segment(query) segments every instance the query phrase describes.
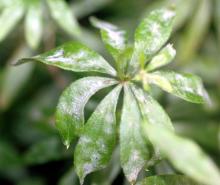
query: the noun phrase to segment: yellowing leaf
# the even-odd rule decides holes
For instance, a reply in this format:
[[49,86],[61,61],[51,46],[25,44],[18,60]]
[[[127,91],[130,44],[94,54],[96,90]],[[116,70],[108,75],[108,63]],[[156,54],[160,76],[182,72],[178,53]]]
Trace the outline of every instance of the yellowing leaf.
[[146,69],[147,71],[151,71],[155,69],[163,66],[171,62],[175,56],[176,55],[176,51],[175,50],[172,46],[173,45],[169,44],[161,50],[157,55],[153,57],[151,61],[147,65]]
[[195,103],[204,103],[207,99],[208,101],[208,95],[203,86],[202,82],[200,78],[194,75],[190,74],[182,74],[176,73],[172,71],[171,72],[165,71],[156,71],[156,72],[148,74],[148,82],[156,85],[160,87],[164,90],[181,98],[188,101]]

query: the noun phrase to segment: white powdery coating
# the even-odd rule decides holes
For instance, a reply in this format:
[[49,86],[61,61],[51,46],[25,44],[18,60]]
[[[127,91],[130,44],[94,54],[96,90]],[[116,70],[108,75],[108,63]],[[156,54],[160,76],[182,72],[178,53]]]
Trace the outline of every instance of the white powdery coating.
[[129,172],[128,177],[129,182],[134,182],[136,179],[142,167],[143,167],[144,161],[141,157],[139,151],[135,150],[133,150],[129,158],[129,166],[128,164],[129,169],[126,170]]
[[113,118],[112,114],[107,114],[105,117],[105,119],[106,123],[111,124],[115,123],[114,122],[114,116]]
[[101,160],[101,156],[98,152],[94,152],[91,157],[91,160],[94,167],[96,167],[98,165],[100,158]]
[[175,12],[171,10],[166,10],[163,15],[163,19],[166,21],[167,21],[174,17],[175,16]]
[[161,38],[161,30],[160,30],[161,28],[159,24],[154,22],[152,22],[151,25],[150,29],[151,29],[152,36],[152,40],[151,43],[150,48],[147,49],[149,53],[150,52],[155,51],[158,47],[159,44],[160,46]]
[[186,91],[191,93],[195,93],[194,92],[193,88],[191,88],[191,83],[187,81],[188,80],[181,75],[177,74],[175,77],[176,80],[179,81],[180,81],[182,87],[180,88],[182,88]]
[[80,139],[80,143],[85,143],[83,144],[87,143],[91,143],[92,141],[90,137],[86,136],[81,136]]
[[113,132],[113,131],[112,127],[106,127],[104,130],[104,131],[107,135],[111,135]]
[[109,34],[108,36],[112,43],[113,41],[115,45],[115,46],[120,47],[118,48],[123,49],[124,47],[124,35],[123,37],[124,33],[125,32],[120,31],[122,32],[117,31],[117,32],[110,30],[108,30],[108,34]]
[[168,44],[167,47],[169,53],[172,57],[176,55],[176,51],[173,47],[172,44]]
[[91,172],[92,172],[93,168],[93,165],[90,163],[85,163],[83,166],[83,170],[85,174],[87,174]]
[[99,150],[104,153],[107,152],[107,147],[103,139],[100,139],[96,141],[96,145],[99,146]]

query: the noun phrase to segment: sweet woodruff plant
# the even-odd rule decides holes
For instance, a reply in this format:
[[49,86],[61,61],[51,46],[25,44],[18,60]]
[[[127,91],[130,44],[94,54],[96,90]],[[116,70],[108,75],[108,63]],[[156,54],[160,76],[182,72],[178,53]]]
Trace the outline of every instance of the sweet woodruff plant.
[[[107,49],[114,59],[116,67],[112,67],[104,58],[94,51],[79,43],[73,42],[67,43],[59,47],[40,55],[30,58],[21,59],[17,64],[32,61],[40,62],[67,70],[78,72],[94,72],[101,73],[103,76],[91,76],[82,78],[74,82],[68,87],[64,91],[60,98],[56,112],[56,126],[60,133],[67,149],[75,138],[79,137],[74,154],[74,166],[82,185],[86,176],[92,172],[105,168],[110,161],[113,152],[118,142],[120,147],[120,163],[127,180],[132,184],[136,183],[139,172],[144,168],[146,169],[164,156],[172,163],[175,168],[195,180],[199,182],[211,185],[217,185],[220,181],[220,176],[217,168],[210,158],[204,154],[198,146],[192,141],[181,137],[175,134],[174,129],[169,117],[164,110],[150,94],[150,84],[156,85],[165,91],[185,100],[194,103],[205,103],[207,96],[200,78],[191,74],[182,74],[171,71],[167,71],[158,69],[172,61],[175,56],[176,52],[171,43],[166,44],[169,38],[171,33],[175,15],[175,10],[168,8],[154,10],[142,21],[135,31],[134,44],[129,44],[127,40],[127,35],[125,31],[120,29],[114,25],[99,20],[95,18],[91,18],[92,24],[101,30],[101,37]],[[112,90],[103,98],[86,123],[84,120],[84,108],[89,99],[98,91],[107,87],[112,87]],[[123,98],[123,104],[121,112],[120,122],[116,123],[116,109],[119,98]],[[139,183],[145,185],[146,180]]]

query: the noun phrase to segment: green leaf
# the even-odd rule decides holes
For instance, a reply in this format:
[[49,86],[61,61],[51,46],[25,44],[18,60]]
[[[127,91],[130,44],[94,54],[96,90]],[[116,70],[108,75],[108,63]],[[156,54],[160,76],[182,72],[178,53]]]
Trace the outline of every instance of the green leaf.
[[[9,65],[10,64],[14,62],[19,58],[25,55],[25,56],[29,56],[32,54],[31,53],[27,46],[23,44],[16,48],[16,49],[14,53],[12,51],[10,61],[9,59],[8,64],[5,69],[1,78],[2,81],[0,85],[0,109],[5,110],[9,108],[15,99],[19,96],[21,92],[23,93],[24,88],[30,79],[32,72],[34,68],[34,64],[32,63],[31,65],[31,63],[16,67]],[[16,73],[16,78],[15,76]]]
[[131,184],[134,184],[137,178],[139,173],[149,159],[150,157],[150,153],[148,144],[146,140],[142,134],[141,125],[141,114],[139,110],[139,108],[134,96],[129,86],[125,85],[124,88],[124,101],[123,105],[122,112],[120,127],[120,151],[121,165],[126,176],[128,180]]
[[113,183],[116,178],[120,173],[121,169],[120,162],[119,164],[120,159],[119,152],[120,146],[118,145],[115,149],[112,155],[112,158],[108,166],[104,169],[93,174],[91,179],[91,183],[94,184],[109,185]]
[[82,128],[84,124],[84,109],[85,105],[92,95],[93,95],[98,91],[103,88],[113,85],[117,83],[115,80],[109,78],[97,77],[85,77],[73,83],[65,90],[61,96],[57,107],[56,116],[56,126],[64,140],[64,144],[68,147],[75,136],[79,135],[82,130]]
[[164,45],[170,36],[172,30],[175,14],[174,10],[168,9],[157,9],[159,10],[152,11],[140,24],[136,30],[135,35],[135,39],[134,52],[130,63],[129,70],[129,74],[131,74],[135,73],[140,66],[143,68],[145,64],[152,56],[154,54]]
[[155,69],[163,66],[166,65],[171,62],[174,58],[176,54],[176,52],[172,45],[170,44],[169,44],[161,50],[157,55],[153,57],[149,64],[147,65],[146,69],[147,71],[151,71]]
[[80,32],[80,29],[78,24],[77,21],[73,15],[71,10],[67,3],[63,0],[47,0],[47,2],[49,6],[51,14],[51,15],[53,18],[58,24],[61,28],[71,35],[76,36],[78,36]]
[[218,185],[220,181],[220,175],[219,171],[216,166],[210,158],[201,150],[197,144],[192,141],[178,136],[174,133],[167,129],[163,129],[156,125],[152,125],[145,122],[144,125],[144,130],[150,140],[154,146],[159,148],[162,154],[164,154],[176,168],[198,182],[203,183],[209,185]]
[[200,184],[196,183],[187,177],[182,175],[162,175],[158,176],[152,176],[148,177],[141,181],[142,182],[137,183],[137,185],[198,185]]
[[220,43],[220,24],[219,26],[220,18],[220,1],[219,0],[215,0],[214,3],[215,6],[214,11],[214,15],[215,25],[217,32],[218,36],[217,34],[218,38],[218,43]]
[[105,43],[108,50],[112,55],[115,60],[118,61],[120,55],[126,50],[127,42],[127,36],[125,31],[120,29],[116,26],[112,24],[102,21],[94,17],[93,16],[90,20],[93,25],[101,30],[101,34],[103,42]]
[[110,74],[110,75],[114,76],[116,75],[116,71],[105,61],[105,59],[95,52],[83,45],[79,43],[75,42],[71,42],[63,45],[45,53],[31,58],[24,58],[18,61],[16,64],[19,64],[32,61],[41,62],[46,64],[51,65],[67,70],[78,72],[86,72],[91,71]]
[[5,7],[1,13],[0,16],[0,41],[2,41],[12,30],[21,19],[23,15],[24,11],[24,9],[21,3],[18,2],[10,6]]
[[80,138],[75,150],[74,159],[75,168],[77,173],[80,178],[81,184],[82,184],[86,175],[92,172],[102,169],[107,166],[110,161],[116,142],[116,137],[117,133],[116,126],[116,118],[115,113],[119,95],[121,90],[121,85],[119,85],[108,94],[101,102],[91,116],[87,122],[84,128],[83,134]]
[[[135,86],[132,86],[132,90],[136,98],[142,114],[144,120],[150,124],[159,126],[160,127],[168,129],[172,131],[174,130],[173,126],[169,117],[164,110],[157,101],[156,101],[148,94],[142,89]],[[154,154],[148,163],[149,166],[152,165],[156,164],[154,163],[161,159],[161,157],[162,157],[158,148],[159,147],[154,147]],[[144,136],[148,139],[147,135]]]
[[38,46],[41,40],[42,34],[42,13],[41,9],[42,11],[41,1],[35,1],[31,1],[33,2],[28,6],[27,13],[25,21],[25,28],[26,34],[25,32],[26,39],[29,45],[34,49],[36,49]]
[[212,15],[212,2],[208,0],[200,0],[196,3],[196,7],[192,10],[194,10],[194,14],[191,18],[188,24],[184,30],[186,30],[180,35],[182,36],[178,39],[179,41],[178,49],[177,61],[184,63],[186,63],[192,60],[195,55],[196,55],[199,48],[200,48],[204,38],[206,35],[210,26]]
[[169,71],[156,71],[156,72],[148,74],[148,82],[154,84],[158,86],[164,90],[181,98],[187,101],[195,103],[204,103],[207,99],[208,101],[208,95],[205,90],[203,86],[202,82],[200,78],[194,75],[190,74],[182,74],[176,73],[172,71],[168,72]]
[[142,89],[135,86],[132,86],[132,89],[140,107],[141,112],[144,118],[148,123],[153,125],[157,125],[160,127],[168,129],[172,131],[174,130],[172,123],[169,117],[162,107],[161,106],[161,105]]

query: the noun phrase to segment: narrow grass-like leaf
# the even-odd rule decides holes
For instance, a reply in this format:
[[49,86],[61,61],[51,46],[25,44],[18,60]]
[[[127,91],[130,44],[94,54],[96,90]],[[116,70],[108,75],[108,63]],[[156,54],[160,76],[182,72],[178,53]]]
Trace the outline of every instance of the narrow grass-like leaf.
[[79,43],[75,42],[71,42],[63,45],[45,53],[31,58],[25,58],[18,61],[17,64],[33,61],[41,62],[46,64],[51,65],[67,70],[78,72],[91,72],[91,71],[110,74],[110,75],[114,76],[116,75],[116,71],[106,62],[104,58],[94,51]]
[[103,42],[105,43],[108,50],[112,55],[115,60],[118,61],[120,55],[125,51],[127,44],[127,36],[125,31],[120,29],[116,26],[112,24],[102,21],[94,17],[93,17],[90,19],[93,25],[101,30],[101,34]]
[[25,21],[25,28],[26,34],[25,32],[26,39],[29,45],[34,49],[36,49],[38,46],[41,40],[42,34],[42,13],[41,9],[42,9],[41,5],[41,1],[33,1],[29,6],[27,12],[26,18]]
[[173,132],[167,129],[163,129],[160,127],[146,123],[144,123],[144,130],[150,140],[154,146],[159,148],[162,153],[166,156],[175,167],[193,179],[201,183],[209,185],[218,185],[220,181],[220,175],[219,171],[216,166],[210,158],[201,150],[197,144],[192,141],[178,136]]
[[194,75],[190,74],[182,74],[176,73],[172,71],[156,71],[156,72],[148,74],[148,82],[156,85],[160,87],[164,90],[181,98],[188,101],[195,103],[204,103],[207,99],[208,101],[208,96],[203,86],[202,82],[200,78]]
[[220,1],[219,0],[215,0],[214,3],[215,6],[214,11],[215,25],[215,27],[217,31],[218,40],[219,46],[220,44],[220,23],[219,25],[220,19]]
[[140,66],[144,68],[144,65],[152,56],[154,54],[163,46],[170,36],[172,30],[175,14],[175,12],[171,9],[157,9],[159,10],[152,11],[140,24],[136,30],[135,35],[135,40],[134,51],[130,64],[128,73],[131,74],[135,73]]
[[121,119],[120,128],[120,153],[121,165],[123,169],[124,173],[128,180],[131,184],[134,184],[137,178],[139,173],[143,167],[150,158],[150,152],[147,141],[146,140],[142,134],[141,125],[141,119],[142,119],[140,111],[136,100],[129,86],[125,84],[124,89],[124,100]]
[[97,77],[85,77],[73,83],[65,90],[61,96],[57,107],[56,118],[56,126],[64,140],[64,144],[68,147],[75,136],[80,134],[82,130],[82,128],[84,124],[84,109],[85,105],[91,96],[93,95],[99,90],[106,87],[113,85],[117,83],[115,80],[109,78]]
[[76,171],[79,177],[82,184],[86,175],[94,171],[96,171],[106,167],[110,160],[116,143],[116,137],[117,133],[116,126],[116,118],[115,113],[119,95],[121,90],[121,85],[119,85],[108,94],[101,102],[91,116],[85,125],[83,133],[76,147],[74,157],[74,162]]
[[71,9],[70,8],[67,3],[63,0],[47,0],[50,10],[51,14],[53,18],[58,24],[61,28],[71,35],[75,36],[78,35],[79,35],[80,31],[79,26],[77,21],[72,13]]
[[[177,40],[179,40],[178,49],[177,61],[182,63],[187,63],[192,60],[193,56],[194,57],[201,45],[205,36],[206,36],[208,29],[210,26],[212,15],[212,2],[209,0],[198,0],[200,1],[196,2],[196,7],[192,10],[194,10],[194,14],[191,18],[188,24],[184,30],[185,30],[181,35],[181,37]],[[194,5],[191,2],[192,6]]]
[[153,57],[149,64],[147,65],[146,69],[147,71],[151,71],[155,69],[163,66],[166,65],[171,62],[174,58],[176,54],[176,52],[174,48],[173,48],[171,44],[169,44],[161,50],[157,55]]
[[181,175],[160,175],[158,176],[151,176],[146,178],[141,181],[142,182],[137,183],[137,185],[200,185],[189,178],[185,176]]
[[5,9],[1,12],[0,17],[0,41],[2,41],[12,30],[21,19],[23,15],[24,11],[23,5],[18,2],[10,6],[5,7]]

